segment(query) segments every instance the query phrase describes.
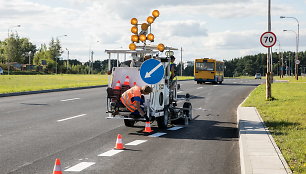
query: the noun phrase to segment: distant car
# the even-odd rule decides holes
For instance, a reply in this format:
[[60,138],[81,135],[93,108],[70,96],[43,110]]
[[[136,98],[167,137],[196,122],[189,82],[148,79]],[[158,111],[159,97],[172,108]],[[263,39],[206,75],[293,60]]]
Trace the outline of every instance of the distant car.
[[4,74],[3,73],[3,70],[0,66],[0,75]]
[[261,74],[260,73],[256,73],[255,75],[255,79],[261,79]]

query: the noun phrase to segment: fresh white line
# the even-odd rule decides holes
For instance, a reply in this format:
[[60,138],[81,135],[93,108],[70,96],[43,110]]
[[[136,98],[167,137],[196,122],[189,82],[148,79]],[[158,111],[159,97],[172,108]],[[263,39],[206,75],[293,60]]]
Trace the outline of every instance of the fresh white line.
[[101,154],[97,155],[100,156],[112,156],[121,152],[125,150],[117,150],[113,149],[111,150],[110,150]]
[[177,130],[182,128],[184,127],[180,127],[176,126],[177,127],[173,127],[166,130]]
[[63,101],[68,101],[77,100],[81,98],[74,98],[70,99],[60,100],[61,101],[65,102]]
[[75,118],[81,117],[86,115],[88,114],[83,114],[79,115],[67,118],[59,120],[57,120],[57,122],[61,122],[64,121]]
[[133,146],[141,144],[147,141],[148,140],[135,140],[135,141],[125,144],[128,145],[135,145]]
[[79,172],[89,167],[90,167],[90,166],[95,164],[95,162],[82,162],[78,164],[65,170],[65,171],[78,172]]
[[204,87],[199,87],[196,89],[202,89]]
[[159,137],[168,133],[158,132],[157,133],[147,136],[150,137]]

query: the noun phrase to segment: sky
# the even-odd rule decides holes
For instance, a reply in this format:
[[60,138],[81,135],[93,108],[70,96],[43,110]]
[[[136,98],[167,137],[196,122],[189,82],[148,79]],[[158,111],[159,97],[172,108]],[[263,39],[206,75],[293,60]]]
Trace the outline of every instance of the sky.
[[[94,51],[94,60],[100,60],[109,59],[104,50],[117,49],[128,49],[131,35],[130,28],[131,28],[130,19],[136,17],[140,23],[146,22],[146,18],[151,15],[153,10],[158,9],[161,15],[152,24],[151,30],[155,37],[154,43],[147,42],[153,45],[162,43],[166,46],[182,49],[182,61],[191,61],[197,58],[215,58],[219,60],[228,60],[239,57],[267,52],[267,48],[263,47],[259,41],[261,34],[268,30],[268,0],[156,0],[152,1],[144,0],[0,0],[0,40],[4,40],[10,32],[17,33],[21,37],[26,37],[39,48],[42,43],[48,44],[52,38],[59,38],[62,44],[64,52],[62,58],[67,60],[67,49],[71,59],[77,59],[82,62],[89,61],[90,51]],[[294,17],[298,19],[300,28],[299,33],[299,51],[306,51],[306,0],[271,0],[271,11],[272,31],[276,34],[278,42],[272,49],[276,51],[295,51],[296,43],[297,21],[291,18],[280,19],[280,16]],[[175,56],[180,59],[181,51],[176,51]],[[283,32],[284,29],[293,31]]]

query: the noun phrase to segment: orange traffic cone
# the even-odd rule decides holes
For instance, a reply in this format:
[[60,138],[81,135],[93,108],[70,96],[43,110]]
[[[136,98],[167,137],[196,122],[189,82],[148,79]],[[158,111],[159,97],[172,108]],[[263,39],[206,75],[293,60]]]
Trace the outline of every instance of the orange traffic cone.
[[118,134],[117,137],[116,144],[114,148],[115,149],[120,150],[124,149],[122,138],[121,134]]
[[130,85],[130,81],[129,76],[126,76],[126,78],[124,84],[125,85],[129,86]]
[[53,174],[62,174],[61,168],[60,159],[57,158],[55,161],[54,170],[53,169]]
[[121,87],[120,84],[120,80],[118,80],[114,88],[115,89],[119,89],[120,91]]
[[151,129],[150,122],[146,122],[144,131],[142,132],[146,132],[149,133],[154,131]]

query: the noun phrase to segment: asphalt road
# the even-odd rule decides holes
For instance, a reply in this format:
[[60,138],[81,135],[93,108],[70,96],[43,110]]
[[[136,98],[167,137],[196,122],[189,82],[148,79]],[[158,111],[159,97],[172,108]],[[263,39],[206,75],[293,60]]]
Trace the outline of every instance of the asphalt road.
[[[206,173],[211,174],[240,173],[240,166],[236,110],[238,106],[257,85],[264,81],[258,80],[234,79],[226,79],[222,85],[206,84],[197,84],[193,81],[182,81],[179,95],[183,95],[188,92],[192,95],[193,119],[188,126],[177,125],[179,130],[158,130],[156,123],[152,124],[153,134],[142,133],[145,123],[139,122],[132,128],[125,127],[122,120],[107,120],[105,111],[106,105],[106,88],[99,88],[60,92],[0,98],[0,173],[41,174],[48,174],[52,172],[56,158],[60,158],[63,173],[80,173],[84,174],[91,173],[123,173],[127,174],[144,173],[150,174],[163,173],[170,173],[183,174],[190,173],[199,174]],[[115,145],[117,134],[122,134],[126,150],[122,151],[111,151]],[[149,136],[158,132],[166,134],[158,137]]]

